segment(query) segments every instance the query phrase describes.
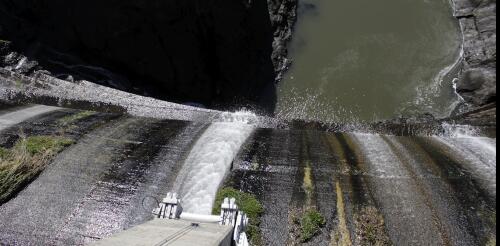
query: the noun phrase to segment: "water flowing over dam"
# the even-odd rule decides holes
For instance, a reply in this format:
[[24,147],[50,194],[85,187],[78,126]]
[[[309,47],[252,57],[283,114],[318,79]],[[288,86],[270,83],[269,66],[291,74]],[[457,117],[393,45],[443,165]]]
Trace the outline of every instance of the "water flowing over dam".
[[273,245],[335,246],[398,245],[496,246],[496,146],[496,0],[176,0],[170,1],[124,0],[120,1],[0,0],[0,245],[120,245],[183,245],[256,246]]
[[210,214],[217,190],[230,169],[233,160],[242,145],[253,131],[253,125],[257,119],[254,114],[246,112],[237,112],[233,114],[227,113],[222,116],[222,122],[216,122],[211,124],[196,142],[185,162],[175,182],[174,191],[180,194],[183,201],[183,207],[185,211],[198,214]]

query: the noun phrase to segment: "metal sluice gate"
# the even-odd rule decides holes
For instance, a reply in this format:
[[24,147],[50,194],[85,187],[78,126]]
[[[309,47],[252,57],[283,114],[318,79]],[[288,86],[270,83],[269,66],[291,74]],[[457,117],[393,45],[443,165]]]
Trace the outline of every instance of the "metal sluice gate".
[[[207,223],[216,223],[222,226],[229,226],[233,227],[233,235],[232,237],[233,245],[240,246],[250,246],[245,231],[248,225],[248,218],[244,212],[240,211],[236,203],[236,198],[225,198],[221,206],[221,211],[220,215],[205,215],[189,213],[182,211],[181,201],[178,197],[176,193],[168,193],[166,197],[159,203],[159,207],[155,208],[152,213],[159,219],[182,220]],[[197,226],[197,224],[193,222],[192,226]]]

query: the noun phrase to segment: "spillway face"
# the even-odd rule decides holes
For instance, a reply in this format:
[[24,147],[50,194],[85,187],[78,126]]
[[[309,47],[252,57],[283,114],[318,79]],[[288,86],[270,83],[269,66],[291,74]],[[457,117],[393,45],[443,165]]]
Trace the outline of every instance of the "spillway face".
[[304,244],[311,245],[336,245],[348,241],[354,245],[362,245],[378,243],[400,245],[483,245],[496,242],[496,139],[476,136],[437,136],[407,137],[354,133],[334,134],[311,131],[286,131],[258,129],[242,148],[234,163],[234,170],[224,184],[256,195],[266,209],[259,223],[265,245],[287,245],[299,243],[296,218],[303,210],[316,209],[327,219],[320,233]]
[[[63,136],[73,139],[77,142],[57,155],[39,176],[8,201],[0,206],[0,244],[15,245],[79,245],[92,242],[111,235],[152,218],[151,211],[157,205],[154,199],[161,199],[172,187],[176,176],[196,139],[206,128],[206,124],[178,121],[160,120],[96,113],[68,126]],[[60,109],[38,116],[34,115],[24,122],[0,131],[1,146],[8,148],[13,144],[12,136],[18,136],[21,130],[25,137],[40,135],[58,135],[62,131],[61,123],[77,118],[81,111]],[[23,109],[11,109],[18,111]]]
[[[354,133],[331,133],[309,130],[257,129],[257,117],[249,112],[225,113],[208,123],[150,119],[99,113],[89,114],[76,110],[35,107],[0,108],[0,121],[7,125],[0,132],[0,147],[11,148],[19,138],[40,135],[57,135],[73,139],[75,143],[56,156],[38,176],[0,206],[0,244],[15,245],[45,244],[56,245],[76,245],[90,243],[151,219],[151,210],[157,205],[155,199],[160,199],[173,190],[181,195],[184,211],[203,214],[210,214],[218,188],[231,187],[255,195],[265,209],[259,220],[257,234],[265,245],[442,245],[495,245],[496,238],[496,139],[477,135],[479,131],[465,127],[450,128],[441,136],[414,136],[410,137]],[[304,213],[313,209],[326,218],[325,223],[306,243],[301,240],[303,229],[300,221]],[[62,128],[61,122],[76,121]],[[12,114],[20,121],[12,123]]]
[[250,135],[254,128],[256,116],[250,113],[242,112],[238,112],[233,114],[224,114],[221,118],[221,122],[215,122],[210,125],[196,142],[188,156],[175,182],[174,191],[181,195],[183,209],[187,212],[201,214],[210,214],[217,190],[228,172],[230,171],[233,160],[241,146]]

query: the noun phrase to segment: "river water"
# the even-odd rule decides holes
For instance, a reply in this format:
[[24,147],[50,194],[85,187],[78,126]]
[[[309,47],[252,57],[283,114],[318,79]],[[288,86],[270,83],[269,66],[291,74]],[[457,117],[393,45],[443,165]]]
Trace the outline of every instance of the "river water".
[[457,20],[452,15],[452,9],[449,0],[384,0],[380,1],[364,0],[302,0],[299,9],[299,17],[290,46],[290,56],[293,60],[293,65],[278,86],[278,102],[276,110],[277,117],[341,122],[371,121],[428,112],[440,117],[449,114],[459,100],[454,91],[452,82],[458,70],[456,66],[460,58],[461,44],[461,36]]

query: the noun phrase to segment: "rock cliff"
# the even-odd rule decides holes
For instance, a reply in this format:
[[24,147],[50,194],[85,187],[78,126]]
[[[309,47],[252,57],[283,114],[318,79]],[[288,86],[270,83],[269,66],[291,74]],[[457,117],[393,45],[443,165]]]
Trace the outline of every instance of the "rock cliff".
[[490,0],[481,1],[477,0],[453,0],[454,6],[454,16],[459,20],[463,36],[463,68],[457,86],[457,92],[469,103],[476,107],[485,105],[496,101],[496,0]]
[[272,26],[274,31],[273,48],[272,59],[276,74],[276,81],[278,82],[282,79],[283,75],[291,64],[291,60],[287,57],[288,53],[287,46],[292,37],[292,33],[293,27],[297,19],[298,0],[268,0],[268,3]]

